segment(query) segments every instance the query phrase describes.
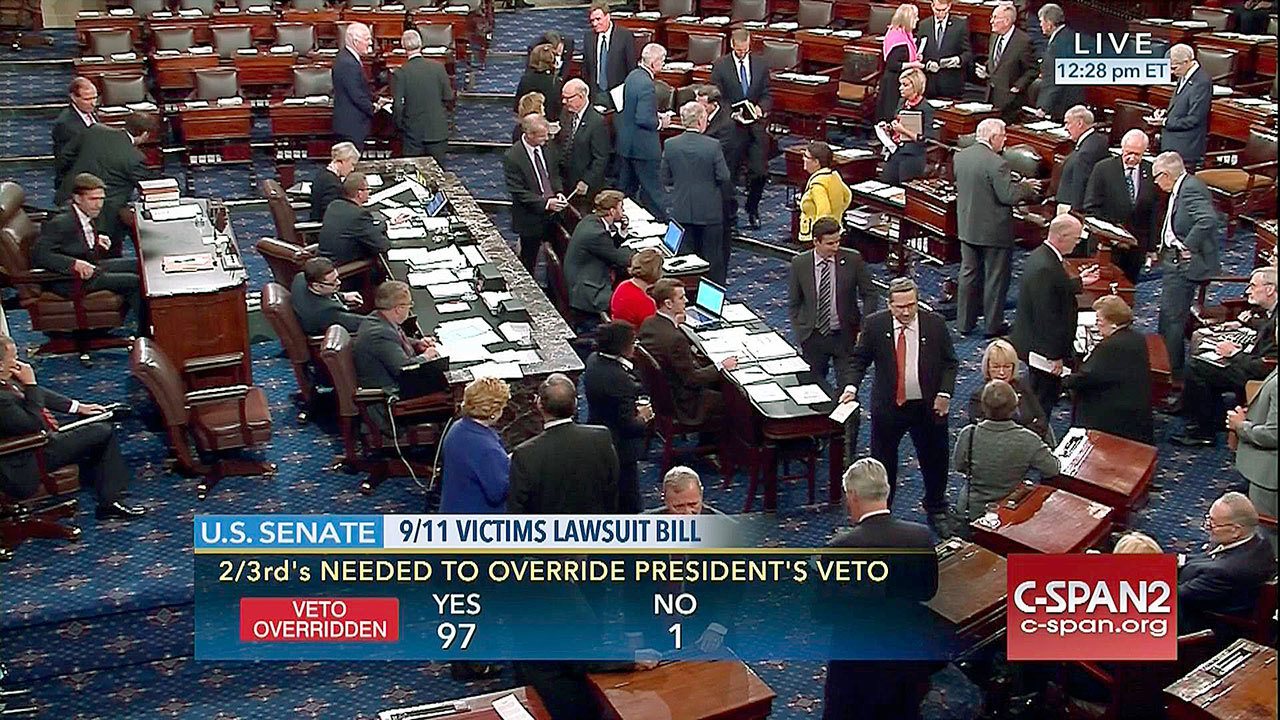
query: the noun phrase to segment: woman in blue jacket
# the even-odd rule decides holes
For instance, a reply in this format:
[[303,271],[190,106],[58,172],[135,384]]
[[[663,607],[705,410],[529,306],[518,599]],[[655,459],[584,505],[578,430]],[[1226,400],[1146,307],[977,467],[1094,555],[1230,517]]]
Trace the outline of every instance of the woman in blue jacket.
[[509,488],[509,456],[501,438],[494,427],[500,419],[510,398],[510,389],[505,381],[493,378],[478,378],[465,387],[462,405],[462,417],[452,424],[442,442],[442,482],[440,512],[448,514],[487,514],[504,512]]

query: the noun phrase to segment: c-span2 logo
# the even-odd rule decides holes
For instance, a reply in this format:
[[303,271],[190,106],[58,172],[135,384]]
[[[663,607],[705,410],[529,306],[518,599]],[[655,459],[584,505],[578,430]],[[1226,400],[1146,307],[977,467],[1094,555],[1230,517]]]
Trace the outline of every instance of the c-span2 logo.
[[1174,660],[1177,656],[1177,629],[1176,610],[1177,576],[1175,555],[1125,555],[1075,554],[1071,555],[1012,555],[1008,564],[1008,659],[1017,660]]

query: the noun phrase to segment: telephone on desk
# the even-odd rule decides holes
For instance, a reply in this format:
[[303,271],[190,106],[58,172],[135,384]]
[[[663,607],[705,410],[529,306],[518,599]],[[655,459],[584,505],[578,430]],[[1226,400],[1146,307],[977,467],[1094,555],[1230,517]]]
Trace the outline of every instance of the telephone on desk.
[[1036,484],[1031,481],[1025,479],[1022,484],[1003,500],[1001,504],[1005,509],[1012,510],[1018,509],[1026,500],[1034,489]]

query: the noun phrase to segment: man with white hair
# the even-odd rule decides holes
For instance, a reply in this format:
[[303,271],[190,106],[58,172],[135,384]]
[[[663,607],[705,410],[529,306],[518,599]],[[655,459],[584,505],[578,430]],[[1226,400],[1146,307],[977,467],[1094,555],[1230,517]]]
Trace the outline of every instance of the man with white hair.
[[731,181],[727,164],[718,141],[703,134],[707,124],[706,108],[694,99],[680,107],[681,122],[686,132],[667,140],[661,164],[662,187],[672,187],[671,218],[683,226],[692,249],[711,264],[707,276],[722,285],[726,282],[728,253],[725,248],[723,207],[719,201]]
[[352,142],[357,148],[362,148],[370,133],[375,109],[374,98],[363,69],[363,58],[371,52],[372,36],[369,27],[363,23],[355,22],[347,26],[344,46],[333,62],[332,74],[333,88],[333,133],[341,139]]
[[1145,159],[1150,140],[1141,129],[1134,128],[1125,133],[1120,144],[1122,154],[1098,161],[1089,176],[1084,193],[1083,211],[1086,216],[1097,217],[1124,227],[1133,234],[1138,243],[1132,248],[1112,247],[1112,260],[1131,281],[1136,283],[1145,262],[1147,252],[1154,250],[1151,237],[1154,231],[1158,213],[1158,191],[1154,181],[1152,163]]
[[1017,10],[1012,3],[999,3],[992,11],[990,23],[993,31],[987,46],[991,49],[985,62],[976,64],[975,71],[978,77],[987,81],[986,101],[992,104],[1000,112],[1003,119],[1010,122],[1016,119],[1024,103],[1025,92],[1036,77],[1037,65],[1030,39],[1024,31],[1017,27]]
[[1064,162],[1056,194],[1057,210],[1059,214],[1080,208],[1083,204],[1086,186],[1095,165],[1109,156],[1109,143],[1106,135],[1094,129],[1094,113],[1083,105],[1075,105],[1066,111],[1064,118],[1066,131],[1076,145]]
[[708,509],[704,504],[703,488],[699,475],[692,469],[686,466],[673,466],[663,477],[662,491],[663,507],[659,512],[671,515],[701,515]]
[[331,162],[317,171],[311,182],[310,205],[310,220],[314,222],[322,222],[326,210],[331,202],[343,196],[342,184],[346,177],[353,171],[361,156],[360,152],[352,142],[338,142],[331,147]]
[[1176,81],[1175,90],[1166,109],[1155,110],[1156,122],[1164,127],[1161,133],[1161,151],[1176,151],[1188,167],[1195,168],[1201,163],[1206,150],[1209,120],[1213,89],[1212,80],[1196,60],[1195,51],[1190,45],[1176,44],[1168,51],[1171,73]]
[[1203,524],[1210,540],[1207,552],[1191,557],[1179,556],[1178,599],[1179,634],[1184,634],[1202,629],[1212,624],[1203,613],[1208,612],[1244,618],[1250,615],[1255,608],[1261,586],[1276,575],[1277,558],[1269,543],[1258,532],[1258,513],[1249,498],[1238,492],[1228,492],[1212,504]]
[[445,105],[453,99],[453,89],[445,66],[440,62],[422,56],[422,39],[417,29],[403,32],[401,43],[408,56],[404,65],[394,73],[392,114],[395,124],[402,134],[402,153],[407,157],[429,155],[442,165],[448,145],[449,117]]
[[549,126],[546,117],[532,112],[521,119],[522,134],[504,155],[503,164],[506,185],[512,200],[511,213],[512,226],[519,238],[521,262],[530,273],[534,272],[542,243],[550,240],[555,214],[567,207],[568,203],[562,192],[560,165],[561,159],[556,144],[548,142]]
[[648,210],[660,222],[666,222],[667,217],[662,200],[663,193],[659,178],[660,163],[662,157],[659,130],[667,125],[669,115],[658,113],[654,79],[665,63],[667,53],[664,47],[651,42],[642,49],[639,65],[628,74],[623,85],[623,106],[614,125],[617,136],[617,152],[620,160],[619,177],[620,189]]
[[1084,88],[1080,85],[1061,85],[1056,80],[1056,59],[1074,57],[1075,33],[1066,26],[1065,14],[1060,4],[1046,3],[1037,12],[1040,28],[1047,40],[1047,48],[1040,67],[1040,84],[1037,96],[1037,108],[1042,116],[1047,116],[1056,121],[1061,121],[1068,108],[1084,103]]
[[593,199],[605,186],[607,170],[612,153],[609,131],[603,117],[591,106],[589,86],[582,79],[574,78],[565,83],[561,89],[562,113],[560,120],[561,131],[557,137],[563,159],[563,186],[574,193],[573,203],[581,210],[592,208]]

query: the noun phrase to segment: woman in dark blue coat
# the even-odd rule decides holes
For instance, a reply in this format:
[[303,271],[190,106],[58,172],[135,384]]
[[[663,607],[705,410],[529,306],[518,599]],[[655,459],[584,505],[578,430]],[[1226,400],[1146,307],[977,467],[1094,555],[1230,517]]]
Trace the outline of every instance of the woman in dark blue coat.
[[448,514],[488,514],[505,512],[509,483],[509,454],[494,426],[500,419],[510,398],[510,391],[506,382],[493,378],[478,378],[465,387],[462,405],[462,417],[452,424],[442,441],[442,482],[440,512]]

